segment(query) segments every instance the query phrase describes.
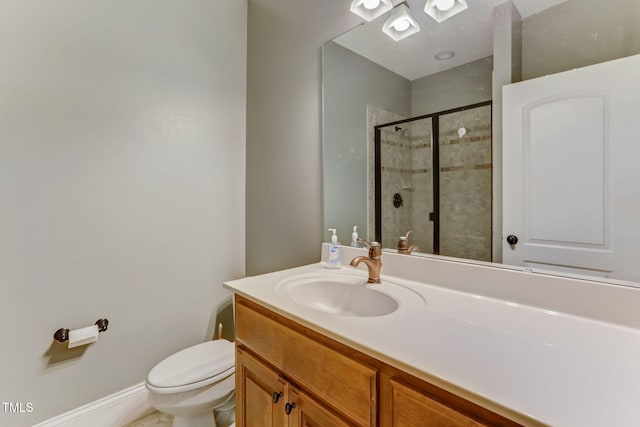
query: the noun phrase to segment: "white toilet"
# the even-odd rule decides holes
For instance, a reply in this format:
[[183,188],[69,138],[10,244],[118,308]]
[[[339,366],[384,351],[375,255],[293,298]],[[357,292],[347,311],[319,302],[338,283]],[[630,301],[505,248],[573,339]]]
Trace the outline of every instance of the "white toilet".
[[150,370],[145,383],[152,406],[161,412],[174,415],[173,427],[234,427],[235,395],[235,344],[223,339],[206,342],[187,348],[172,355],[162,361]]

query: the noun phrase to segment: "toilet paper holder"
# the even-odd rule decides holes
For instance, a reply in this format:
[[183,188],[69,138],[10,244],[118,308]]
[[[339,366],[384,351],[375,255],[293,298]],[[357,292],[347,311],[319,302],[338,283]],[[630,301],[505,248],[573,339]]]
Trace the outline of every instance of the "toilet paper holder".
[[[54,339],[62,343],[68,341],[70,329],[66,328],[59,328],[54,334]],[[103,332],[107,330],[109,322],[108,319],[98,319],[95,323],[98,327],[98,332]]]

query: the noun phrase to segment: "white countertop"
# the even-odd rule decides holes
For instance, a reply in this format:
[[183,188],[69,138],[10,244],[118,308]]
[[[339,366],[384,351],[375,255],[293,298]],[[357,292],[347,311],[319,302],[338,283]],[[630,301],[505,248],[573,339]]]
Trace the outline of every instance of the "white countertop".
[[349,267],[338,270],[329,270],[319,263],[224,283],[225,287],[306,326],[403,370],[525,424],[545,424],[557,426],[640,426],[640,329],[633,327],[578,316],[433,285],[382,275],[383,280],[398,282],[420,295],[427,302],[423,307],[404,310],[402,306],[392,314],[376,317],[355,317],[325,313],[298,304],[278,291],[277,286],[282,280],[294,275],[309,273],[337,274],[346,272],[366,276],[366,271]]

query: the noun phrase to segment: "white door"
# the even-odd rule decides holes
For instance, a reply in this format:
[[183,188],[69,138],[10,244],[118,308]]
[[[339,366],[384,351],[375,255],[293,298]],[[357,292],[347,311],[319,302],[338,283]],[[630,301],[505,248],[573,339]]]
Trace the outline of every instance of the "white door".
[[[527,266],[532,268],[600,276],[640,282],[640,55],[621,59],[506,86],[503,90],[503,263]],[[518,243],[510,245],[507,241],[507,236],[517,236]]]

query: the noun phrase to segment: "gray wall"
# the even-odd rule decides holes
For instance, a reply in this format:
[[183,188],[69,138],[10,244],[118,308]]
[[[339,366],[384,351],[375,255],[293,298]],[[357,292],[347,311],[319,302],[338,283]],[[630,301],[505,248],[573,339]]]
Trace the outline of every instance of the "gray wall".
[[320,244],[325,236],[323,219],[321,139],[321,45],[360,22],[358,17],[351,13],[343,0],[315,1],[285,0],[249,0],[247,131],[247,224],[247,273],[251,275],[318,261],[320,257]]
[[485,101],[492,100],[492,57],[487,57],[438,73],[411,81],[411,116],[417,116],[433,113]]
[[[110,1],[86,0],[37,1],[16,0],[4,2],[0,22],[0,49],[4,54],[0,75],[0,249],[0,323],[3,329],[0,375],[0,402],[32,402],[34,412],[12,415],[0,410],[0,426],[27,426],[141,382],[154,364],[177,350],[210,338],[216,308],[231,297],[221,282],[244,275],[244,210],[246,75],[246,1],[191,0],[188,6],[169,0]],[[76,328],[92,325],[100,317],[109,318],[110,326],[97,342],[79,351],[68,351],[65,344],[52,343],[52,335],[59,327]]]
[[[368,190],[367,185],[368,168],[367,127],[367,104],[408,117],[410,116],[410,82],[403,77],[333,42],[328,42],[323,46],[323,84],[324,122],[330,125],[324,127],[323,143],[324,195],[324,228],[337,228],[340,241],[344,244],[349,244],[353,225],[359,226],[359,235],[366,239]],[[328,241],[328,232],[323,240]]]
[[492,218],[492,258],[494,262],[502,262],[502,231],[503,227],[502,212],[502,191],[503,177],[502,173],[503,163],[502,152],[503,148],[502,131],[502,87],[522,79],[521,59],[522,51],[522,17],[511,0],[494,8],[493,15],[494,34],[493,41],[494,59],[492,79],[493,102],[492,107],[492,184],[492,197],[493,201]]
[[640,0],[569,0],[556,6],[526,18],[523,22],[523,79],[529,79],[615,59],[640,53]]

